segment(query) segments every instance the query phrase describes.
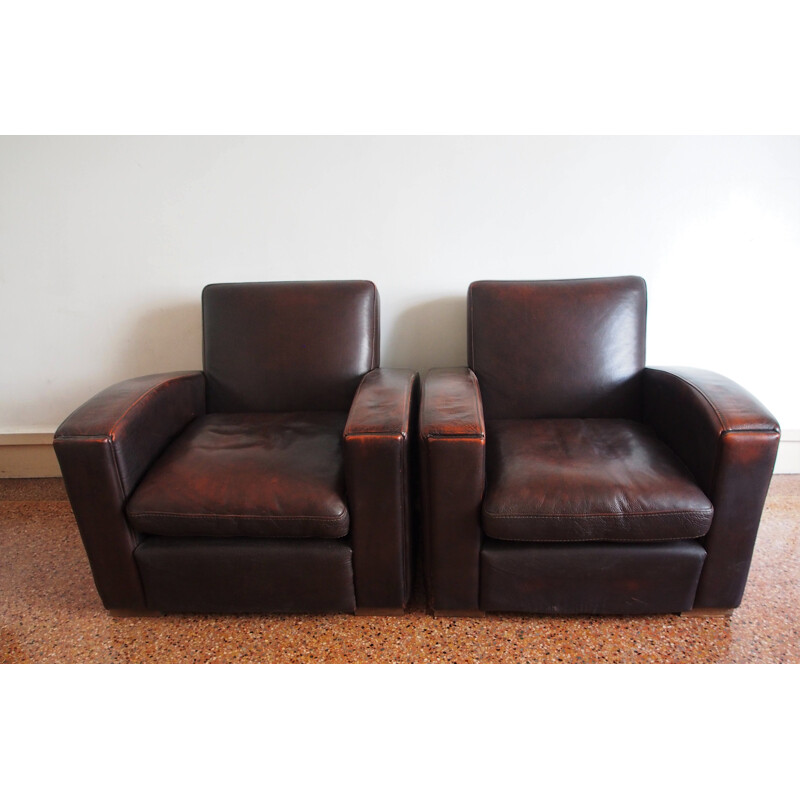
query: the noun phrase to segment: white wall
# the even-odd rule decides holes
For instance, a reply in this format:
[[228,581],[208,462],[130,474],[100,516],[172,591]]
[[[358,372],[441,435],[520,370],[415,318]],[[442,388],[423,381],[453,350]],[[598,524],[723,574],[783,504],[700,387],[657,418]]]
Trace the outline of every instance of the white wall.
[[382,364],[417,368],[465,363],[465,292],[470,281],[483,278],[526,279],[641,274],[650,285],[648,363],[704,366],[729,375],[755,393],[789,430],[800,429],[800,379],[797,326],[800,279],[800,138],[460,137],[246,137],[2,137],[0,145],[0,433],[51,432],[73,408],[109,383],[139,374],[201,366],[199,293],[206,283],[222,281],[363,278],[375,280],[382,297]]

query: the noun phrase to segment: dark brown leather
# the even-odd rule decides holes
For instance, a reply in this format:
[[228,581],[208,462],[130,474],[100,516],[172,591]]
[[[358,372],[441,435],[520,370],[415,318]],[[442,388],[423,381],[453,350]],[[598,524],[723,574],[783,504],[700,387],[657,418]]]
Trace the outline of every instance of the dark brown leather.
[[104,606],[108,609],[145,610],[146,603],[138,571],[133,560],[133,553],[140,539],[129,526],[123,512],[126,499],[120,479],[116,456],[110,438],[65,438],[54,440],[54,446],[68,495],[89,562],[96,587]]
[[495,611],[559,614],[639,614],[681,612],[692,608],[699,576],[706,554],[700,543],[690,541],[637,544],[590,543],[574,544],[523,544],[486,540],[481,555],[481,609]]
[[252,414],[209,414],[190,425],[152,467],[128,502],[127,515],[132,527],[140,533],[168,536],[319,538],[340,538],[349,532],[349,519],[345,496],[342,438],[346,417],[340,413],[308,413]]
[[352,540],[356,598],[358,608],[405,608],[410,598],[412,583],[412,470],[414,466],[412,444],[418,410],[417,374],[411,370],[393,369],[376,369],[366,375],[357,390],[344,432],[344,455]]
[[147,469],[169,441],[193,419],[202,415],[205,411],[204,398],[205,383],[203,373],[186,371],[143,376],[115,384],[100,392],[69,415],[56,431],[55,440],[82,438],[108,438],[115,455],[120,480],[125,494],[129,494]]
[[[109,609],[200,612],[353,611],[357,588],[363,606],[400,609],[407,603],[411,589],[411,488],[416,472],[411,448],[416,416],[416,375],[406,370],[376,371],[365,379],[347,426],[347,466],[351,486],[345,487],[344,429],[357,387],[379,361],[378,291],[368,280],[271,284],[220,284],[207,287],[203,297],[204,372],[137,378],[106,390],[68,418],[57,434],[56,448],[102,600]],[[354,589],[353,560],[361,571]],[[354,528],[351,536],[348,503],[353,509]]]
[[424,386],[424,395],[420,415],[420,427],[425,437],[459,437],[464,436],[481,438],[485,436],[485,422],[483,414],[482,401],[477,379],[471,370],[461,367],[454,368],[436,368],[429,371]]
[[780,435],[778,422],[761,403],[738,384],[713,372],[694,368],[646,368],[644,375],[644,417],[691,469],[697,481],[708,494],[715,506],[714,520],[705,541],[708,557],[701,577],[696,606],[709,608],[733,608],[739,605],[743,595],[764,503],[774,466]]
[[717,462],[719,439],[723,434],[736,431],[760,431],[766,433],[780,433],[779,425],[773,415],[754,397],[742,387],[728,378],[706,370],[681,367],[645,368],[643,376],[644,421],[653,427],[657,433],[685,462],[704,491],[711,496]]
[[615,278],[554,281],[480,281],[470,285],[468,295],[468,363],[478,377],[486,419],[592,417],[641,419],[640,375],[645,359],[646,287],[640,277]]
[[207,399],[209,412],[243,412],[348,411],[356,389],[363,375],[379,364],[379,318],[377,289],[369,280],[308,282],[216,284],[204,287],[203,299],[204,368],[208,382]]
[[[468,357],[480,383],[480,390],[467,370],[433,370],[423,384],[421,419],[426,578],[433,610],[515,610],[548,613],[661,613],[698,607],[733,608],[741,599],[780,435],[776,421],[754,397],[726,378],[697,369],[644,369],[646,298],[644,282],[638,277],[580,281],[514,282],[482,281],[470,286],[468,308]],[[496,541],[491,535],[516,539],[619,539],[623,542],[569,541],[557,544]],[[488,491],[483,508],[484,470],[488,475]],[[537,429],[536,437],[525,433],[526,425]]]
[[443,368],[429,370],[422,384],[420,420],[422,486],[426,583],[429,603],[437,611],[466,611],[479,609],[479,560],[481,541],[480,517],[485,481],[485,428],[480,396],[474,374],[466,368]]
[[146,538],[135,552],[135,558],[142,575],[149,609],[180,613],[352,612],[355,606],[351,552],[348,539],[334,540],[186,539],[153,536]]
[[99,594],[107,609],[145,609],[145,601],[139,576],[132,554],[140,539],[129,527],[123,511],[127,497],[144,471],[173,438],[194,418],[204,411],[204,383],[202,373],[185,372],[143,377],[119,383],[100,393],[72,413],[56,431],[54,447]]
[[762,512],[774,467],[780,437],[777,432],[737,432],[725,433],[720,442],[719,457],[712,494],[715,502],[715,516],[710,530],[704,541],[708,555],[698,590],[696,606],[702,608],[735,608],[741,603],[746,583]]
[[711,524],[714,508],[680,460],[655,435],[652,429],[640,423],[613,419],[546,419],[538,420],[496,420],[487,422],[487,489],[482,512],[483,531],[495,539],[518,541],[625,541],[638,542],[695,538],[705,535]]

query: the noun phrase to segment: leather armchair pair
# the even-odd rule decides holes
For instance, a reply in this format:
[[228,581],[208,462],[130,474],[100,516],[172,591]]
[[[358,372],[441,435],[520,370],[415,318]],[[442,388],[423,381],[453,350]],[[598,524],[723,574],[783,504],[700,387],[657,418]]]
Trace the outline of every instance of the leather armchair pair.
[[[413,371],[379,369],[379,299],[374,285],[363,281],[211,285],[203,291],[203,371],[149,376],[119,383],[94,397],[62,423],[53,442],[100,595],[106,607],[118,613],[177,612],[313,612],[402,613],[411,596],[416,497],[422,500],[426,594],[433,613],[479,615],[489,611],[626,614],[733,608],[740,603],[780,436],[777,423],[756,400],[733,382],[703,371],[650,369],[644,366],[646,289],[641,279],[474,283],[468,293],[468,366],[429,370],[417,399],[418,376]],[[418,410],[420,454],[416,456]]]

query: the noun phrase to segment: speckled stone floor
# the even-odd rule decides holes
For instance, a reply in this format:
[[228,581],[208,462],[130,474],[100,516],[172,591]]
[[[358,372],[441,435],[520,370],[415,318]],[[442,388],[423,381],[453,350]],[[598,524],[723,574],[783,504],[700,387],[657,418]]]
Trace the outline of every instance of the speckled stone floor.
[[504,614],[480,619],[433,618],[426,612],[419,587],[410,611],[403,617],[364,618],[345,615],[291,615],[239,616],[181,615],[149,618],[113,618],[102,608],[61,479],[0,479],[0,663],[260,663],[264,664],[343,663],[800,663],[800,475],[779,475],[772,479],[744,601],[731,617],[686,618],[674,615],[639,617],[545,617]]

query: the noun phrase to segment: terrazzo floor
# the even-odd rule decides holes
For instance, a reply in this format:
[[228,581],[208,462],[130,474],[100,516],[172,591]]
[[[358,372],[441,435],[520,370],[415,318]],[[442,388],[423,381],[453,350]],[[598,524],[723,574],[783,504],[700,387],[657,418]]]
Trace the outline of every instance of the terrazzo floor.
[[800,663],[800,475],[775,475],[767,500],[743,605],[729,617],[690,618],[673,615],[636,617],[551,617],[502,614],[480,619],[433,618],[426,610],[419,585],[408,613],[401,617],[364,618],[347,615],[247,615],[237,616],[181,615],[141,618],[113,618],[102,608],[61,479],[0,479],[0,663],[161,663],[251,663],[274,664],[319,663],[593,663]]

